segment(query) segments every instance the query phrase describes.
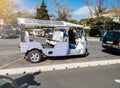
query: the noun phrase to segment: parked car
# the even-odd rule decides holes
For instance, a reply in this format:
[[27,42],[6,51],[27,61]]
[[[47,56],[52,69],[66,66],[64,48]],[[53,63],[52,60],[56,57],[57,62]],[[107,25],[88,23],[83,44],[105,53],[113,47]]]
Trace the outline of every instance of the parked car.
[[3,38],[14,38],[16,35],[15,31],[13,30],[12,25],[3,25],[0,30],[0,37]]
[[116,31],[111,31],[107,32],[103,38],[102,45],[102,47],[108,50],[114,52],[112,51],[119,52],[120,52],[120,30]]

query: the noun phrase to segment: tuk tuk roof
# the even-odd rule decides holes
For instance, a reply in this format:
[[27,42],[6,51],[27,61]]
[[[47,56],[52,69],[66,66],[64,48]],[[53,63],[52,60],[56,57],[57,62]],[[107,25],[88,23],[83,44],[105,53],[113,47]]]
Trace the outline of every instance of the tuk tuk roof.
[[24,18],[17,18],[19,26],[20,25],[25,25],[25,27],[34,26],[38,26],[43,27],[41,26],[50,27],[70,27],[83,28],[83,26],[81,25],[76,24],[68,22],[62,21],[48,20],[40,20],[36,19]]

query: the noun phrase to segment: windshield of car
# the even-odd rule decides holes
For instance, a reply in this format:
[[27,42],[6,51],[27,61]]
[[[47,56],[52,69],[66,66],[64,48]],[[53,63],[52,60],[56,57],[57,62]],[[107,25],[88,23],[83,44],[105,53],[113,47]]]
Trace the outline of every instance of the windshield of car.
[[114,39],[115,33],[113,32],[109,32],[105,35],[105,39],[110,39],[110,40]]
[[11,32],[12,31],[12,27],[10,25],[7,25],[3,26],[3,31],[6,32]]

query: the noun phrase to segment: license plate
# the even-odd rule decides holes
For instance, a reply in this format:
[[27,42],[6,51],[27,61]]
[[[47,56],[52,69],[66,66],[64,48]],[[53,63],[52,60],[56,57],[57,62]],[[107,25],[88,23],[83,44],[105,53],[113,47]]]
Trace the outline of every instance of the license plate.
[[114,44],[113,43],[112,41],[106,41],[106,43],[110,44]]

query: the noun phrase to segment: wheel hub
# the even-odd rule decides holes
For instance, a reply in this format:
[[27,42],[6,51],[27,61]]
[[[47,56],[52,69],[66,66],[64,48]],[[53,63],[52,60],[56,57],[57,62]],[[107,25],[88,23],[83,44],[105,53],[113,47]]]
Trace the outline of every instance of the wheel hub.
[[35,53],[33,53],[32,55],[31,53],[30,59],[35,62],[39,60],[40,56],[39,58],[39,54]]

